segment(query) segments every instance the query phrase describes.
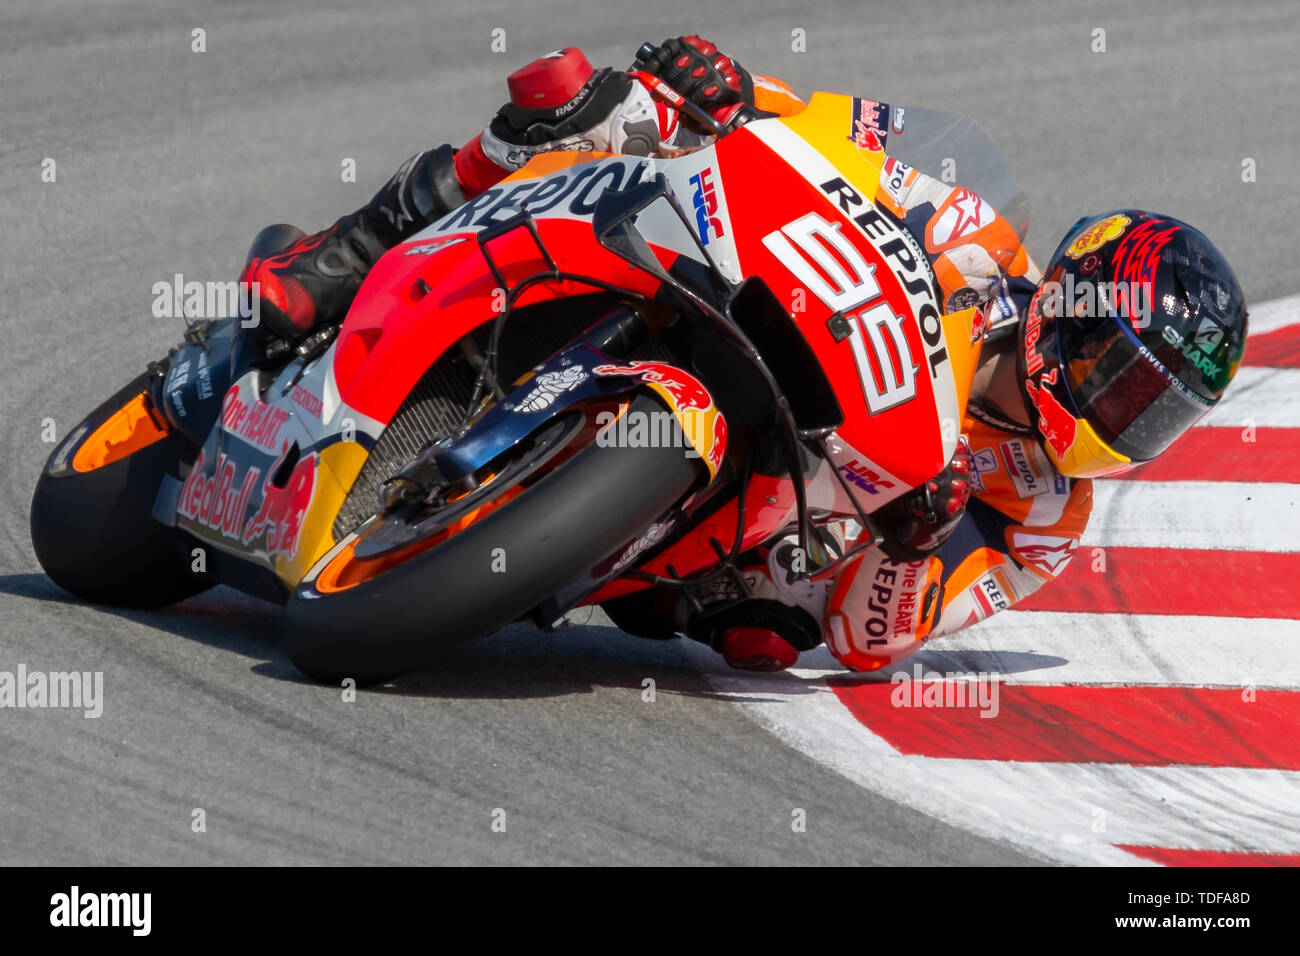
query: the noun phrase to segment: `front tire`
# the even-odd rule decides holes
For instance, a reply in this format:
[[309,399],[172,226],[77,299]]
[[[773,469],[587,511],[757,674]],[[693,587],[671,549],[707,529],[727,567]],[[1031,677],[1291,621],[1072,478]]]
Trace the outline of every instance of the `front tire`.
[[[607,447],[591,442],[544,477],[463,530],[373,578],[340,590],[319,589],[320,574],[311,577],[292,595],[286,608],[286,650],[291,661],[307,676],[332,684],[351,677],[361,685],[379,682],[422,668],[448,649],[465,646],[516,619],[582,577],[644,531],[678,503],[700,477],[703,466],[687,457],[682,447]],[[632,411],[664,410],[656,400],[643,395],[630,403]]]

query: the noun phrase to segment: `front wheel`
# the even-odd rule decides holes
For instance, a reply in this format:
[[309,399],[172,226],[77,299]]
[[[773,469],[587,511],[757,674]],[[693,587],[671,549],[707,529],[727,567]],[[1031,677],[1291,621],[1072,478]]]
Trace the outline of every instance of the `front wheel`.
[[[291,661],[308,676],[334,684],[348,677],[366,685],[420,669],[447,649],[467,645],[515,619],[582,578],[636,538],[680,501],[704,472],[700,461],[688,458],[683,447],[612,447],[597,442],[589,408],[587,426],[571,429],[559,454],[551,447],[545,452],[555,464],[534,480],[509,478],[530,473],[516,462],[488,477],[474,499],[449,505],[456,517],[426,538],[377,548],[366,537],[383,531],[375,518],[324,556],[291,597],[286,608],[286,650]],[[643,394],[625,407],[623,414],[664,412],[657,400]]]

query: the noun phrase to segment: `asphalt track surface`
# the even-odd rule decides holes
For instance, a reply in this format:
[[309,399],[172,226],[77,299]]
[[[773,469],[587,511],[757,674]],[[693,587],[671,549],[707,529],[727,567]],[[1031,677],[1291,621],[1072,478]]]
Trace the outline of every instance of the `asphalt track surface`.
[[[152,283],[179,273],[204,280],[232,277],[255,229],[281,219],[315,230],[362,203],[416,149],[471,137],[504,99],[504,74],[559,45],[582,45],[594,63],[624,65],[640,42],[693,31],[712,37],[752,69],[785,77],[803,94],[819,88],[976,115],[1015,161],[1036,213],[1030,248],[1040,258],[1078,215],[1131,204],[1163,210],[1202,226],[1234,263],[1251,301],[1296,293],[1294,238],[1300,211],[1299,73],[1293,67],[1300,31],[1293,0],[1243,3],[911,3],[906,9],[863,4],[571,2],[199,3],[6,0],[0,18],[0,669],[104,670],[105,715],[97,721],[59,710],[0,710],[0,864],[341,863],[703,863],[1018,864],[1044,860],[877,796],[780,742],[712,684],[679,645],[640,641],[604,627],[570,628],[553,637],[512,626],[453,663],[344,703],[338,690],[302,682],[279,650],[277,609],[222,588],[163,612],[121,612],[74,603],[42,576],[28,541],[28,500],[49,446],[40,439],[45,418],[65,430],[179,336],[179,323],[151,317]],[[357,160],[358,183],[339,182],[344,157]],[[41,182],[42,158],[56,159],[57,182]],[[193,28],[206,29],[207,52],[191,52]],[[807,53],[791,52],[793,29],[806,29]],[[192,809],[206,810],[207,832],[191,832]],[[807,811],[807,832],[791,832],[793,809]],[[1090,50],[1095,27],[1106,29],[1106,53]],[[491,52],[493,28],[505,30],[506,53]],[[1241,181],[1244,158],[1256,160],[1256,182]],[[656,701],[642,701],[644,679],[657,681]],[[506,811],[506,833],[491,829],[496,809]]]

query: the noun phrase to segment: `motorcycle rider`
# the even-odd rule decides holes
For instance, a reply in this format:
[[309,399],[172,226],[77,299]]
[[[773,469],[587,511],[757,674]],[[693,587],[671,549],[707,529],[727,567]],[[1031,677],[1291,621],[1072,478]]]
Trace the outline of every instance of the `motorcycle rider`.
[[[973,192],[939,182],[887,156],[876,202],[915,235],[935,271],[949,312],[975,304],[984,342],[956,454],[943,472],[871,513],[885,540],[847,562],[833,580],[814,583],[793,574],[794,537],[745,555],[744,588],[726,578],[703,593],[641,592],[605,605],[617,624],[634,633],[665,638],[679,631],[715,647],[734,668],[780,670],[824,640],[837,659],[855,670],[874,670],[901,660],[930,638],[958,630],[1022,600],[1066,567],[1090,516],[1093,477],[1118,474],[1157,456],[1220,399],[1242,356],[1246,331],[1245,299],[1228,263],[1200,231],[1169,217],[1133,209],[1082,218],[1065,236],[1040,273],[1008,224]],[[485,130],[456,151],[447,145],[412,156],[364,207],[279,252],[250,260],[242,279],[260,282],[262,315],[271,333],[289,340],[342,318],[367,271],[384,251],[481,193],[543,151],[572,150],[668,155],[706,142],[706,134],[617,70],[592,70],[580,51],[570,48],[545,56],[509,77],[510,97]],[[805,105],[783,81],[751,74],[708,41],[694,35],[665,40],[642,65],[729,131],[763,115],[794,115]],[[1061,293],[1068,288],[1097,290],[1081,303]]]

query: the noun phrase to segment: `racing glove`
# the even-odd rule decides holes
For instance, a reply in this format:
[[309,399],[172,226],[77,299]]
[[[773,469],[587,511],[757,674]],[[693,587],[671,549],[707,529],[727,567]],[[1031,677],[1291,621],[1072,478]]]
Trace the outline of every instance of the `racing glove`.
[[873,523],[884,533],[880,547],[888,557],[896,561],[911,562],[920,560],[937,550],[957,526],[964,514],[971,492],[970,479],[972,464],[970,450],[965,436],[961,436],[951,461],[939,474],[873,513]]
[[[697,35],[690,35],[666,40],[640,61],[639,67],[656,76],[688,101],[701,108],[728,130],[763,115],[754,108],[755,98],[752,77],[737,61],[719,51],[715,44]],[[683,116],[683,122],[692,126],[690,118]]]

